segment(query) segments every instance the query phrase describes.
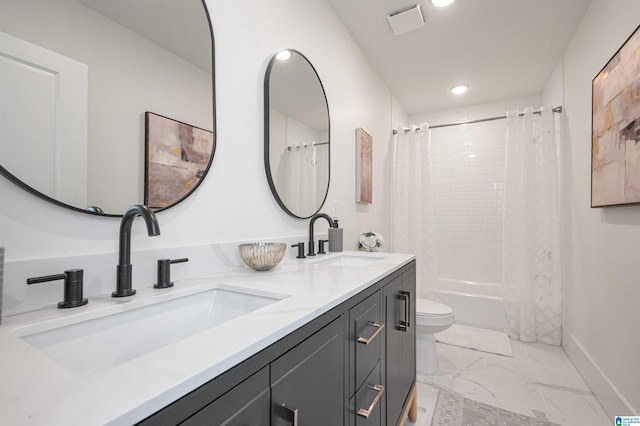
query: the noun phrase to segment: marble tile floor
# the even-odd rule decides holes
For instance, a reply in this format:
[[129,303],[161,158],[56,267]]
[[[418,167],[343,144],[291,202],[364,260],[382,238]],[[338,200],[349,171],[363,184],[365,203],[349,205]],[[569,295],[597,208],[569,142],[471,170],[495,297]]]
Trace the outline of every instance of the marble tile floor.
[[406,426],[430,426],[439,388],[456,392],[467,398],[566,426],[599,426],[613,424],[613,420],[608,417],[561,347],[547,345],[539,343],[527,343],[511,340],[514,357],[507,357],[440,343],[436,343],[439,360],[439,371],[433,376],[418,375],[418,417],[416,423],[406,422]]

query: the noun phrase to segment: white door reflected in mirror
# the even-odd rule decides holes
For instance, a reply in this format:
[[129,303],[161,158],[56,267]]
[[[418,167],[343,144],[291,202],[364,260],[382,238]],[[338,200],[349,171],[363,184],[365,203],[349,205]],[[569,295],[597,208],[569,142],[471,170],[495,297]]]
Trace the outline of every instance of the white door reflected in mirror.
[[10,173],[19,176],[37,190],[56,199],[63,199],[72,205],[87,205],[87,146],[88,68],[85,64],[0,31],[0,121],[3,141],[0,145],[0,156],[3,165]]

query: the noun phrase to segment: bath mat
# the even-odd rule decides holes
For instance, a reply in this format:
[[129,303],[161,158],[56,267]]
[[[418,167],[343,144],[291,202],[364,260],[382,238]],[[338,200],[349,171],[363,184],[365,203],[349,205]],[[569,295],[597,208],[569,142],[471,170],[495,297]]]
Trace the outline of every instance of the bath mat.
[[478,328],[464,325],[454,324],[447,330],[435,334],[436,341],[442,343],[476,350],[501,355],[513,357],[513,353],[510,340],[505,333],[498,331]]
[[527,416],[465,398],[461,395],[440,390],[434,411],[431,426],[483,426],[498,425],[521,426],[559,426],[557,424]]

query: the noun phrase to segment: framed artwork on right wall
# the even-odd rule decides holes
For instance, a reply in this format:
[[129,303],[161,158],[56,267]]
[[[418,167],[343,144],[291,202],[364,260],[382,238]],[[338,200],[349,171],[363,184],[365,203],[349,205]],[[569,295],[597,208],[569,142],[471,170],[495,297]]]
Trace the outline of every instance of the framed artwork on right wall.
[[600,207],[640,203],[640,25],[625,42],[593,80],[592,85],[592,147],[591,182],[591,207]]

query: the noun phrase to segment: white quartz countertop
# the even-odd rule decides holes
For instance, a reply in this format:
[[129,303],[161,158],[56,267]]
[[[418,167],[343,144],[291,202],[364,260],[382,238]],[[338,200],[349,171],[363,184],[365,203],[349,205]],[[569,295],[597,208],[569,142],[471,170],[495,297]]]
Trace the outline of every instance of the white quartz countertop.
[[[0,423],[10,425],[128,425],[140,421],[287,335],[298,328],[350,298],[411,261],[414,255],[386,253],[343,252],[304,259],[287,259],[271,271],[258,272],[244,266],[212,274],[176,281],[172,289],[137,288],[138,294],[122,300],[105,296],[91,299],[88,305],[78,308],[60,310],[55,306],[28,313],[5,318],[0,326]],[[191,336],[115,366],[92,373],[72,373],[24,341],[15,330],[33,324],[93,312],[118,304],[122,306],[164,293],[169,294],[218,283],[229,289],[237,288],[279,294],[283,299],[223,324],[199,332]],[[328,260],[341,255],[366,256],[380,258],[369,264],[351,267],[332,265]]]

